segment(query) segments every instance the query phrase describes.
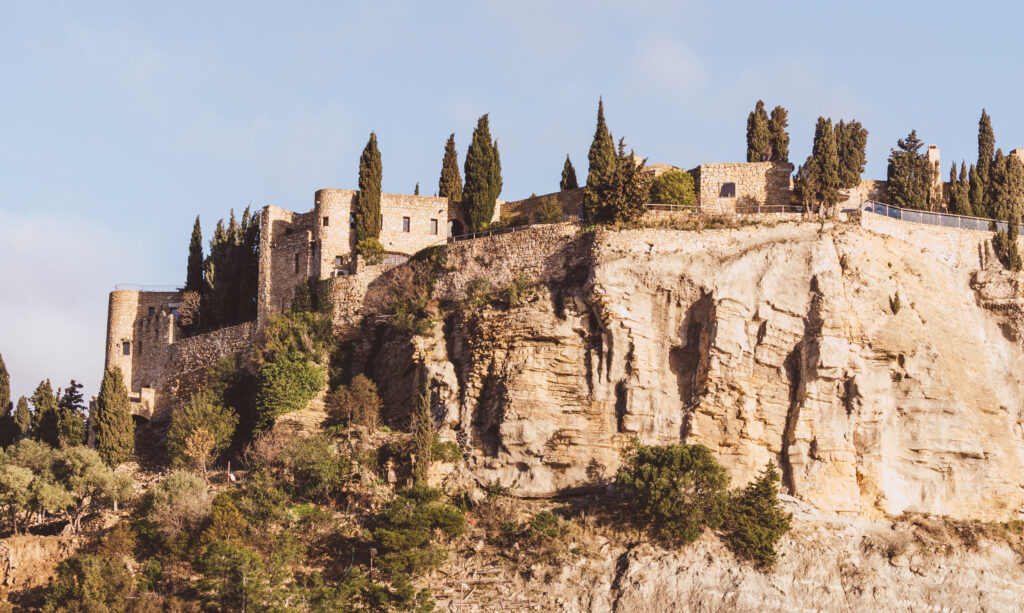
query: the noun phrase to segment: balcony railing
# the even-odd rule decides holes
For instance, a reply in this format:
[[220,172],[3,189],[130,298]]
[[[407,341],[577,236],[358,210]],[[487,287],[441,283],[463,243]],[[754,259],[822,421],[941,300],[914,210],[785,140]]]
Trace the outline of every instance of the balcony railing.
[[901,221],[958,229],[992,232],[994,223],[996,229],[1004,231],[1008,230],[1008,223],[1005,221],[944,213],[902,208],[874,201],[866,201],[860,210],[881,215]]

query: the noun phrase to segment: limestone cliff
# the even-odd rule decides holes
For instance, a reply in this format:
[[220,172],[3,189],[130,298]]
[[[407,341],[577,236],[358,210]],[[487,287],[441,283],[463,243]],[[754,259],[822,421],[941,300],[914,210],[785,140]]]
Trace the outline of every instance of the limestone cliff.
[[499,287],[522,269],[539,284],[520,307],[463,309],[434,328],[432,336],[415,338],[409,357],[427,372],[440,402],[436,413],[449,433],[460,439],[479,482],[500,481],[521,496],[545,496],[602,485],[615,473],[621,448],[633,437],[650,443],[697,442],[714,449],[737,485],[746,482],[769,460],[781,466],[785,491],[822,512],[864,517],[916,512],[963,518],[1005,520],[1024,510],[1024,444],[1021,377],[1024,355],[1013,329],[1016,289],[945,264],[900,241],[848,224],[789,223],[775,226],[694,232],[649,229],[575,234],[564,229],[494,239],[452,249],[436,295],[457,299],[471,279],[483,276]]

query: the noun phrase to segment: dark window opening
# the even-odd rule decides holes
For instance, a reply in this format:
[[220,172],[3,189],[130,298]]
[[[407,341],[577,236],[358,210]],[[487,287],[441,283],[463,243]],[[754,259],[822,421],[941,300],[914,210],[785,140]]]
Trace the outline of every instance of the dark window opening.
[[178,311],[177,307],[171,307],[170,310],[170,314],[177,317]]
[[349,218],[350,228],[354,229],[356,224],[355,221],[355,216],[354,214],[350,214]]
[[720,197],[727,198],[732,198],[736,197],[736,188],[734,182],[728,182],[722,184],[720,191]]
[[342,266],[345,264],[345,260],[343,256],[336,256],[336,257],[334,262],[335,266]]
[[324,218],[323,216],[323,226],[329,226],[329,217],[325,216]]
[[122,345],[122,354],[125,355],[130,355],[131,351],[131,343],[129,342],[123,342]]
[[299,273],[300,269],[300,254],[296,253],[295,256],[294,266],[295,268],[295,273]]
[[137,349],[138,353],[142,354],[142,341],[138,341],[138,345]]
[[151,306],[149,307],[148,308],[148,315],[151,316],[155,314],[155,307]]
[[402,231],[405,232],[410,232],[411,221],[410,217],[403,217],[402,220]]
[[430,222],[430,232],[433,236],[438,234],[438,220],[436,219],[431,219]]

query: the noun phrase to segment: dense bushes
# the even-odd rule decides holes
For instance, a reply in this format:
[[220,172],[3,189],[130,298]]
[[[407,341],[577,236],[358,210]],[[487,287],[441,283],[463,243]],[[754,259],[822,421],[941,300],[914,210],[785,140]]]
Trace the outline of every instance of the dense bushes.
[[191,473],[176,471],[171,473],[145,495],[135,512],[135,523],[138,533],[153,545],[175,551],[185,549],[188,540],[196,533],[206,519],[210,510],[211,498],[205,483]]
[[212,392],[207,391],[193,396],[189,402],[174,412],[168,432],[167,452],[174,463],[190,462],[205,477],[207,464],[225,450],[230,443],[238,422],[237,416],[230,408],[219,405]]
[[376,386],[370,379],[363,374],[359,374],[354,377],[349,385],[340,386],[329,394],[326,400],[326,408],[329,415],[335,423],[342,423],[348,426],[357,425],[370,429],[376,428],[382,405]]
[[261,367],[257,378],[256,415],[255,431],[264,431],[273,425],[275,419],[280,415],[303,408],[325,384],[325,377],[323,368],[308,361],[302,353],[290,352],[276,357],[274,361],[268,362]]
[[728,475],[709,449],[701,445],[646,446],[637,444],[630,449],[625,463],[617,474],[616,486],[628,495],[626,502],[632,509],[666,535],[691,542],[697,539],[705,528],[726,530],[726,540],[735,553],[769,567],[776,561],[775,544],[790,527],[790,516],[782,511],[777,499],[779,474],[770,463],[754,482],[730,495]]
[[418,484],[402,493],[388,504],[380,518],[380,525],[373,534],[383,553],[380,559],[380,567],[391,575],[415,575],[435,568],[447,559],[447,550],[434,543],[434,535],[439,534],[451,538],[464,534],[466,529],[464,513],[441,500],[442,491]]
[[652,180],[650,188],[650,201],[659,204],[669,204],[689,206],[697,205],[692,176],[688,172],[680,171],[670,171],[660,175]]

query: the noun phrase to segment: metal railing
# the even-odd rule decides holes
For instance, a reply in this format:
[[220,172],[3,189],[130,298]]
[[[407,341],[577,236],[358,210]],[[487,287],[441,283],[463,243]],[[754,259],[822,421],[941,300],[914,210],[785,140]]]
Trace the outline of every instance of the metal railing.
[[451,243],[491,236],[495,236],[524,230],[539,224],[527,224],[486,230],[450,237],[448,238],[448,242]]
[[115,291],[126,290],[133,290],[145,292],[177,292],[183,288],[179,285],[147,285],[126,283],[128,284],[119,284],[115,285]]
[[740,205],[735,208],[736,214],[787,214],[785,213],[801,214],[805,212],[805,207],[801,205]]
[[697,212],[699,206],[695,205],[664,204],[656,203],[649,203],[645,205],[648,210],[655,211],[684,211]]
[[874,201],[865,201],[861,208],[862,211],[870,212],[901,221],[958,229],[992,232],[994,223],[997,230],[1007,231],[1009,225],[1006,221],[936,212],[902,208]]

